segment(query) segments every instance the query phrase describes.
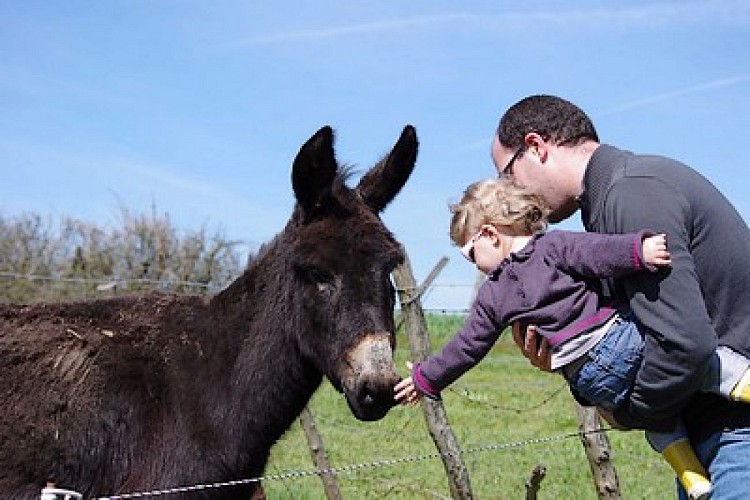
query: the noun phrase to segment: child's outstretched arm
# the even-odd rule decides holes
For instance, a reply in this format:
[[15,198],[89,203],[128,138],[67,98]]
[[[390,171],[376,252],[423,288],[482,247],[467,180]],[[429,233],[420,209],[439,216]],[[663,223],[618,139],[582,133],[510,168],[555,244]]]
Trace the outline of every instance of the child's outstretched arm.
[[671,265],[670,255],[667,248],[666,235],[664,234],[656,234],[644,238],[642,242],[642,251],[644,260],[646,264],[657,266],[667,266]]
[[[394,386],[394,400],[400,404],[405,406],[408,405],[415,405],[422,398],[422,394],[416,389],[412,377],[410,376],[403,379]],[[412,372],[413,366],[412,362],[406,361],[406,365],[410,373]]]

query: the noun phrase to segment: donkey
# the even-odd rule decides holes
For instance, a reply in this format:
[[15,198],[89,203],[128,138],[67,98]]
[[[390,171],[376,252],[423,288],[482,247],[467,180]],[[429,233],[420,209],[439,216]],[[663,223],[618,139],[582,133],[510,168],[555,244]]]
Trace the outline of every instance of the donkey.
[[[320,128],[301,148],[294,161],[291,180],[297,203],[283,231],[263,247],[242,275],[214,298],[155,294],[90,301],[28,305],[0,305],[0,497],[4,499],[37,498],[46,481],[94,497],[226,482],[262,476],[271,447],[293,422],[325,377],[343,394],[354,417],[364,421],[382,419],[393,405],[393,387],[398,378],[393,361],[395,294],[389,274],[404,258],[403,249],[378,216],[404,186],[415,164],[418,144],[415,129],[407,125],[390,153],[363,175],[355,189],[346,186],[352,170],[336,165],[331,127]],[[240,485],[178,492],[168,498],[249,498],[260,486],[253,481],[239,481]]]

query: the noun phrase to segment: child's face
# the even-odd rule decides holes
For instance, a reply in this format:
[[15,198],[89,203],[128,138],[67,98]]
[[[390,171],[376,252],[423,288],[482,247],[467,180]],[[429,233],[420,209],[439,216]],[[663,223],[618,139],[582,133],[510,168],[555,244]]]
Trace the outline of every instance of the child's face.
[[461,249],[463,255],[477,267],[481,272],[487,274],[495,270],[500,264],[509,254],[509,245],[504,244],[504,235],[499,232],[493,225],[483,225],[480,229]]

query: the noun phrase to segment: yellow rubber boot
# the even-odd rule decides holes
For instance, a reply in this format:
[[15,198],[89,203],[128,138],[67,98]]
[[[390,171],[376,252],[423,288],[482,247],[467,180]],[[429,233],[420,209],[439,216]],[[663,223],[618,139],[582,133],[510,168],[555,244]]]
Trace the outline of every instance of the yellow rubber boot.
[[743,375],[739,381],[732,390],[730,396],[733,400],[737,401],[746,402],[750,402],[750,370],[747,370]]
[[695,454],[687,438],[682,438],[667,446],[662,453],[665,458],[675,472],[678,479],[687,493],[690,499],[697,500],[702,500],[707,499],[711,489],[711,485],[707,473]]

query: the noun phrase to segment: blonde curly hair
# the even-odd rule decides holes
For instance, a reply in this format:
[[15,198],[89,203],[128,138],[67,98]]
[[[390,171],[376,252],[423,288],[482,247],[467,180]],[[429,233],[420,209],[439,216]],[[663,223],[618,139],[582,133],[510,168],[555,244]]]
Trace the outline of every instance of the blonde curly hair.
[[467,187],[460,202],[449,206],[453,215],[450,227],[450,239],[458,246],[463,246],[484,224],[490,224],[496,227],[508,227],[514,235],[531,235],[545,230],[548,223],[547,219],[550,210],[541,198],[509,177],[494,178],[476,182]]

